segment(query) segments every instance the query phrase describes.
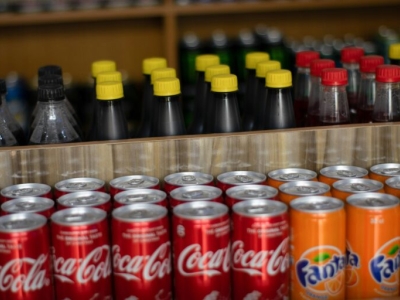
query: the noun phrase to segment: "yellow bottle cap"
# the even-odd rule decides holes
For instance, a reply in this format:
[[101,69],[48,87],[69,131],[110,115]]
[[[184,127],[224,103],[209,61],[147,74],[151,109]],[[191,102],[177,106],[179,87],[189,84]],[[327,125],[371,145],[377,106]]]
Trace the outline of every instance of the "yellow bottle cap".
[[196,71],[205,72],[206,68],[213,65],[217,65],[220,64],[220,60],[219,56],[211,54],[202,54],[204,55],[200,55],[196,56],[195,63],[196,67]]
[[233,74],[227,74],[223,75],[217,75],[213,77],[212,76],[211,87],[211,91],[214,92],[234,92],[238,90],[238,85],[237,76]]
[[108,72],[102,72],[98,74],[96,80],[98,85],[100,83],[113,81],[118,82],[122,82],[122,76],[121,72],[117,71],[112,71]]
[[156,69],[161,68],[166,68],[167,66],[167,61],[165,58],[159,57],[155,57],[151,58],[147,58],[143,60],[142,64],[142,68],[143,74],[147,75],[151,75],[151,72]]
[[256,69],[257,63],[261,62],[262,61],[269,60],[269,54],[265,52],[250,52],[252,53],[248,53],[245,58],[245,65],[246,69]]
[[271,60],[269,61],[263,61],[258,63],[256,67],[256,77],[265,78],[268,71],[279,70],[281,69],[281,64],[279,61]]
[[107,60],[99,60],[101,61],[97,61],[93,62],[91,67],[92,75],[93,78],[97,78],[97,75],[102,72],[116,71],[116,65],[115,61]]
[[153,70],[151,73],[151,84],[154,84],[155,81],[162,78],[176,78],[176,70],[173,68],[160,68]]
[[96,93],[97,97],[95,97],[99,100],[115,100],[123,98],[124,95],[122,82],[104,82],[96,85]]
[[157,96],[171,96],[178,95],[181,93],[180,88],[180,82],[178,78],[161,78],[163,79],[159,79],[154,82],[154,95]]
[[389,52],[389,58],[392,59],[400,59],[400,43],[398,43],[390,45]]
[[207,82],[211,82],[212,77],[217,75],[221,75],[230,74],[230,67],[227,65],[212,65],[214,66],[210,66],[205,69],[205,81]]
[[268,72],[266,76],[266,87],[275,88],[280,88],[291,87],[292,85],[292,75],[290,71],[288,70],[274,70],[269,72]]

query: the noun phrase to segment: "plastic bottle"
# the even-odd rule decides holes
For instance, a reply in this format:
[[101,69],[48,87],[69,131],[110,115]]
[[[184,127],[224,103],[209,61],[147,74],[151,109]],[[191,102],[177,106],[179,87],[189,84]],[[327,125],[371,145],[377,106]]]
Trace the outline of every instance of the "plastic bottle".
[[211,41],[211,45],[210,49],[213,54],[217,55],[220,59],[220,64],[224,64],[226,65],[233,66],[232,65],[234,61],[232,49],[232,46],[225,32],[221,30],[216,30],[212,32]]
[[321,75],[322,93],[320,105],[320,125],[333,125],[346,124],[350,123],[350,117],[349,106],[347,98],[346,86],[348,83],[348,74],[345,68],[329,68],[322,71]]
[[358,122],[363,123],[368,123],[372,122],[372,115],[374,107],[376,96],[376,91],[375,72],[377,67],[384,64],[384,58],[381,56],[373,55],[361,57],[360,62],[360,66],[361,78],[359,92],[358,96],[357,111],[357,116]]
[[400,121],[400,66],[392,65],[381,65],[376,68],[376,98],[373,113],[373,122],[396,122]]
[[394,43],[396,44],[391,44],[389,48],[389,56],[390,62],[392,65],[396,65],[400,66],[400,43]]
[[263,129],[280,129],[297,127],[296,126],[291,89],[292,87],[292,73],[288,70],[275,70],[267,73],[266,80],[266,86],[268,89],[265,117]]

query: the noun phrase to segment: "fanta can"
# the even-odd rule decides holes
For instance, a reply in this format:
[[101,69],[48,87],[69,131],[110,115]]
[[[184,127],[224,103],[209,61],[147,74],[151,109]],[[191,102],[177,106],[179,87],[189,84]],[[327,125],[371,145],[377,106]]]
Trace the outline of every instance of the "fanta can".
[[346,275],[346,297],[349,299],[361,299],[368,298],[397,296],[399,292],[400,243],[400,218],[399,199],[391,195],[379,193],[364,193],[353,195],[347,198],[346,210],[347,214],[347,247],[346,254],[347,258]]
[[332,197],[322,196],[299,197],[290,203],[291,251],[291,299],[345,299],[345,268],[346,264],[345,249],[345,214],[343,201]]
[[400,176],[400,164],[398,163],[382,163],[384,164],[379,164],[375,165],[370,168],[370,178],[376,180],[381,181],[379,182],[385,183],[386,180],[392,177],[399,176]]

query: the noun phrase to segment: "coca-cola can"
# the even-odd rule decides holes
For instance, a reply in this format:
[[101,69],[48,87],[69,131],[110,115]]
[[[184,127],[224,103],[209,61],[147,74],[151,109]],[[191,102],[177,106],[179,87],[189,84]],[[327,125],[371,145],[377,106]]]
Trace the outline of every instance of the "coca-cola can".
[[175,300],[230,299],[230,222],[228,214],[228,207],[222,204],[215,202],[198,201],[183,204],[176,206],[173,210],[173,249],[175,280]]
[[255,199],[267,199],[278,200],[278,190],[274,187],[263,185],[242,185],[236,186],[230,188],[226,190],[225,195],[225,203],[230,209],[235,204],[239,202],[244,201]]
[[36,214],[18,213],[0,217],[0,287],[0,299],[9,300],[24,300],[53,299],[53,290],[51,278],[50,238],[46,217]]
[[233,210],[232,261],[232,275],[233,299],[288,299],[289,291],[289,250],[289,225],[287,209],[287,205],[278,201],[260,199],[256,200],[243,201],[234,205]]
[[164,179],[164,188],[165,192],[169,195],[171,191],[177,188],[192,185],[201,185],[214,186],[214,177],[210,174],[199,172],[178,172],[180,173],[175,173],[167,175]]
[[54,192],[55,200],[62,196],[69,193],[83,191],[91,191],[106,192],[105,181],[95,178],[84,177],[82,178],[73,178],[64,180],[57,182],[54,186]]
[[82,191],[80,192],[75,192],[64,195],[57,199],[57,209],[59,210],[68,208],[79,207],[90,207],[97,208],[101,209],[105,211],[110,215],[112,208],[111,198],[109,194],[103,192],[91,191]]
[[114,198],[117,193],[128,190],[141,188],[141,189],[145,188],[150,189],[155,189],[160,190],[159,179],[154,177],[143,175],[128,175],[130,176],[125,176],[112,179],[109,183],[109,189],[110,195]]
[[216,187],[212,186],[186,186],[184,187],[177,188],[171,191],[169,200],[170,208],[173,208],[181,204],[196,201],[211,201],[215,202],[224,203],[222,195],[222,190]]
[[0,191],[1,199],[1,204],[9,200],[13,199],[27,196],[38,197],[42,197],[52,199],[52,195],[51,186],[45,184],[35,183],[23,183],[25,184],[20,184],[9,186],[4,188]]
[[217,186],[225,193],[227,189],[236,186],[244,185],[265,184],[266,182],[266,175],[261,173],[249,171],[232,171],[230,172],[223,173],[217,176]]
[[97,208],[85,207],[77,207],[57,211],[52,215],[51,219],[53,270],[56,295],[56,299],[112,299],[111,278],[111,262],[109,236],[107,219],[107,215],[105,211]]
[[160,190],[150,189],[135,189],[131,190],[125,191],[119,193],[115,195],[114,200],[114,208],[116,208],[127,205],[142,203],[156,204],[165,207],[168,205],[167,196],[165,192]]
[[48,220],[55,211],[54,201],[50,199],[42,197],[22,197],[16,199],[10,200],[6,202],[1,205],[1,209],[3,214],[26,213],[36,213],[45,216]]
[[171,248],[169,236],[169,222],[167,216],[168,212],[166,208],[158,205],[142,203],[125,206],[115,209],[112,214],[112,244],[113,266],[115,299],[172,299],[171,256]]

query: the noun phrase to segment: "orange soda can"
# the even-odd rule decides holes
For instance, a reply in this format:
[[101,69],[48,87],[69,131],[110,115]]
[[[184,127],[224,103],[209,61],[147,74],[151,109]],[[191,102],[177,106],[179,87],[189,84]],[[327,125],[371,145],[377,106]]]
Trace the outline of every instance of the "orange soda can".
[[354,166],[339,165],[337,166],[332,166],[326,167],[321,169],[319,173],[318,180],[332,186],[333,183],[339,180],[354,178],[368,178],[368,170],[366,169]]
[[385,181],[385,186],[384,188],[386,193],[397,197],[400,198],[400,176],[396,176],[390,178]]
[[381,181],[379,182],[385,183],[386,180],[392,177],[399,176],[400,176],[400,164],[398,163],[385,163],[383,164],[379,164],[375,165],[370,168],[370,178],[376,180]]
[[346,202],[347,222],[347,247],[346,254],[347,258],[346,275],[346,298],[351,299],[380,298],[399,295],[400,240],[400,216],[399,199],[391,195],[379,193],[363,193],[348,197]]
[[345,274],[346,260],[345,253],[346,249],[345,234],[345,224],[346,220],[345,215],[344,204],[341,200],[331,197],[321,196],[300,197],[290,202],[291,252],[291,300],[304,299],[345,299]]
[[292,182],[288,182],[283,184],[279,186],[279,199],[286,204],[289,205],[291,201],[295,199],[300,197],[311,196],[331,196],[330,187],[329,185],[320,182],[312,181],[296,181]]
[[384,193],[384,185],[380,182],[375,180],[362,178],[355,178],[351,179],[346,179],[337,181],[333,183],[332,188],[332,196],[346,202],[346,198],[354,194],[358,194],[362,193],[371,192]]
[[298,181],[317,181],[317,173],[311,170],[304,169],[298,168],[283,168],[285,169],[280,169],[272,171],[268,173],[267,184],[268,185],[278,189],[280,185],[287,182]]

